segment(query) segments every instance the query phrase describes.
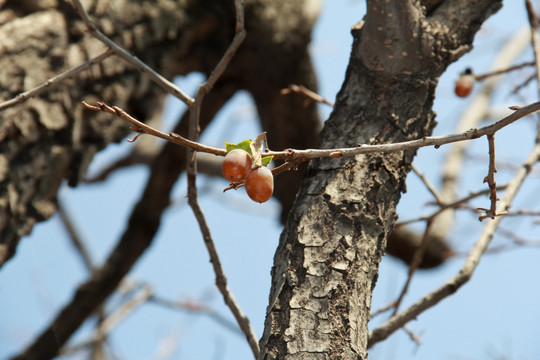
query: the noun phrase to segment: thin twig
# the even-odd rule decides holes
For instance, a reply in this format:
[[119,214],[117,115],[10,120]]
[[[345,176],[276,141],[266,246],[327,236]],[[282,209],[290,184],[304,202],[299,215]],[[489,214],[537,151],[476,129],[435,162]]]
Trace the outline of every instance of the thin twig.
[[[306,149],[302,150],[294,149],[289,149],[281,151],[271,151],[263,153],[266,156],[272,156],[276,159],[285,159],[288,161],[299,159],[312,159],[326,157],[338,158],[370,153],[389,153],[431,146],[438,148],[446,144],[469,140],[492,134],[520,119],[530,114],[540,110],[540,101],[520,108],[510,107],[515,111],[508,116],[492,124],[479,128],[473,128],[461,133],[441,136],[427,137],[420,139],[387,144],[361,144],[356,147],[348,148],[324,149]],[[90,109],[97,111],[102,111],[110,113],[128,121],[135,125],[136,131],[149,134],[189,148],[196,151],[210,153],[221,156],[226,156],[226,150],[207,146],[187,139],[175,133],[166,134],[147,125],[135,119],[116,106],[112,107],[99,102],[97,107],[83,102],[84,105]]]
[[515,86],[511,93],[513,95],[517,94],[521,89],[525,87],[531,82],[537,78],[536,73],[530,75],[523,81],[519,84]]
[[153,295],[149,298],[149,302],[171,309],[175,309],[179,310],[188,311],[194,313],[206,315],[227,329],[239,335],[244,335],[238,324],[230,321],[225,317],[215,311],[207,306],[203,304],[196,303],[187,301],[173,301]]
[[391,309],[395,307],[396,305],[396,304],[395,300],[371,313],[370,314],[370,319]]
[[310,90],[303,86],[299,85],[291,84],[286,88],[281,90],[281,94],[284,95],[289,94],[292,92],[298,93],[303,95],[312,100],[317,102],[326,104],[332,107],[334,106],[334,103],[323,97],[315,92]]
[[[65,208],[62,201],[58,200],[58,210],[60,218],[68,233],[70,240],[81,257],[89,273],[93,275],[96,270],[96,267],[90,253],[72,220]],[[93,346],[92,352],[102,352],[107,339],[106,334],[98,339],[94,339],[90,345]],[[96,329],[102,325],[106,318],[105,307],[102,303],[96,311],[97,317]]]
[[490,192],[490,209],[480,209],[485,211],[485,214],[481,215],[478,219],[481,221],[487,218],[491,218],[492,219],[496,217],[505,214],[496,214],[497,200],[498,200],[496,186],[495,175],[494,175],[497,171],[495,164],[495,150],[494,135],[489,135],[487,136],[489,147],[489,164],[488,175],[484,179],[484,183],[488,184]]
[[500,228],[498,232],[501,235],[505,236],[511,240],[515,245],[521,246],[536,247],[540,247],[540,241],[536,240],[526,239],[509,230],[501,228]]
[[[196,155],[196,149],[192,148],[187,154],[188,202],[196,218],[215,273],[216,280],[216,284],[223,297],[226,304],[233,314],[240,328],[244,334],[255,358],[259,356],[259,345],[253,329],[249,320],[240,307],[227,284],[227,280],[220,261],[219,256],[203,212],[199,204],[196,183],[197,168]],[[235,0],[236,18],[236,32],[233,40],[226,52],[217,65],[205,83],[200,86],[190,111],[188,136],[191,141],[196,143],[199,135],[199,116],[202,102],[207,93],[211,90],[215,83],[224,71],[238,48],[242,42],[245,36],[244,23],[244,8],[242,0]]]
[[483,74],[479,75],[474,75],[475,80],[477,81],[481,81],[486,79],[487,78],[507,73],[513,71],[521,69],[527,67],[534,66],[535,62],[530,61],[532,62],[525,62],[521,64],[510,66],[503,69],[498,70]]
[[536,66],[536,70],[537,84],[539,95],[540,97],[540,38],[537,32],[538,24],[538,20],[535,13],[534,8],[530,0],[525,0],[526,7],[531,33],[531,43],[535,59],[534,65]]
[[424,184],[428,190],[435,198],[438,204],[439,203],[443,203],[444,201],[442,197],[438,191],[435,187],[423,173],[413,164],[412,163],[411,168],[413,171],[420,179]]
[[90,34],[103,43],[113,51],[115,55],[120,58],[153,81],[167,92],[181,100],[189,107],[193,104],[194,100],[186,94],[172,82],[168,80],[137,58],[121,47],[102,33],[93,22],[83,6],[79,0],[73,0],[74,5],[85,24]]
[[[537,18],[532,4],[529,0],[525,0],[526,9],[530,26],[531,36],[531,43],[535,59],[536,72],[537,86],[538,95],[540,100],[540,38],[537,32],[538,26],[538,18]],[[540,140],[540,117],[538,117],[538,125],[537,137],[536,141],[539,142]]]
[[[456,132],[461,132],[471,128],[477,127],[480,122],[486,118],[492,105],[492,95],[504,78],[497,75],[486,80],[481,88],[471,100],[465,110],[461,115],[456,128]],[[471,142],[458,142],[449,148],[444,162],[441,177],[442,181],[440,192],[446,203],[453,201],[457,198],[458,188],[458,182],[463,166],[464,157],[467,148]],[[528,26],[522,26],[512,37],[508,39],[494,59],[490,67],[495,70],[508,68],[515,62],[517,57],[522,53],[529,43],[528,35],[530,31]],[[437,217],[431,232],[441,238],[447,238],[449,233],[453,228],[454,220],[454,214],[452,210],[449,210]]]
[[[464,203],[465,204],[469,201],[480,196],[490,193],[490,189],[484,189],[479,191],[471,193],[464,197],[456,200],[452,202],[447,203],[435,204],[439,206],[439,209],[432,214],[411,219],[399,222],[395,224],[396,227],[403,226],[413,223],[423,221],[429,221],[433,219],[445,210],[453,208],[456,209],[465,207]],[[504,190],[507,185],[502,185],[495,188],[499,191]]]
[[403,327],[403,329],[416,344],[416,345],[420,345],[422,344],[422,340],[419,335],[416,335],[413,331],[406,327]]
[[540,216],[540,211],[528,210],[520,209],[522,210],[514,211],[510,212],[509,210],[506,215],[507,216]]
[[95,271],[95,267],[91,256],[89,251],[80,237],[76,229],[61,200],[59,200],[57,205],[60,218],[64,226],[68,232],[70,240],[80,256],[90,274]]
[[142,305],[148,301],[152,294],[152,289],[150,285],[144,285],[143,287],[114,312],[108,316],[105,320],[101,322],[99,326],[89,340],[87,340],[81,343],[62,350],[63,354],[75,352],[93,345],[101,341],[122,321],[130,314]]
[[111,107],[98,101],[97,106],[91,105],[83,101],[83,105],[92,110],[106,112],[112,114],[130,122],[134,125],[137,132],[154,136],[191,149],[195,151],[209,153],[222,156],[226,156],[226,150],[203,145],[195,141],[192,141],[185,138],[178,134],[174,133],[167,134],[160,131],[135,119],[123,110],[116,106]]
[[[398,329],[402,327],[408,322],[414,319],[424,311],[432,307],[445,298],[454,293],[471,278],[473,273],[477,266],[482,255],[486,250],[503,217],[497,217],[486,224],[476,243],[471,250],[464,264],[459,273],[450,279],[439,288],[420,299],[414,304],[399,314],[391,318],[384,324],[371,331],[369,336],[368,347],[385,339]],[[533,166],[540,158],[540,144],[537,143],[528,157],[516,175],[509,183],[503,197],[499,203],[498,210],[500,212],[504,211],[510,207],[515,197],[523,182],[530,172]]]
[[55,88],[64,80],[80,73],[90,67],[103,61],[114,53],[110,48],[108,50],[78,66],[70,69],[58,75],[51,78],[42,84],[30,90],[21,93],[9,100],[0,103],[0,110],[3,110],[7,108],[23,102],[31,98],[39,95],[49,89]]
[[418,268],[421,262],[430,239],[429,235],[433,221],[429,220],[426,225],[422,240],[418,247],[415,251],[411,262],[409,266],[408,277],[398,298],[395,302],[394,311],[392,315],[393,317],[397,314],[399,307],[404,297],[407,292],[413,276],[415,272]]
[[188,201],[198,222],[214,271],[216,278],[216,285],[221,293],[227,306],[229,307],[235,318],[240,328],[246,337],[255,358],[258,358],[259,348],[257,339],[247,316],[244,314],[228,286],[226,277],[221,264],[219,256],[214,244],[212,236],[204,215],[198,203],[196,189],[191,188],[190,194],[188,194]]

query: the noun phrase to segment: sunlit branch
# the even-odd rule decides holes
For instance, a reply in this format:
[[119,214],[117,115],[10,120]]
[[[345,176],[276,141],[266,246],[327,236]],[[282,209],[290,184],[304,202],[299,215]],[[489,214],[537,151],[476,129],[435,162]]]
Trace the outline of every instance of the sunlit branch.
[[[370,153],[389,153],[420,148],[430,146],[439,147],[451,143],[475,139],[484,136],[494,134],[501,129],[530,114],[540,110],[540,101],[520,108],[512,107],[515,111],[508,116],[492,124],[479,128],[473,128],[461,133],[441,136],[427,137],[415,140],[385,144],[361,144],[356,147],[348,148],[320,149],[306,149],[302,150],[294,149],[288,149],[281,151],[269,151],[264,153],[265,156],[272,156],[276,159],[284,159],[288,161],[299,159],[310,159],[327,157],[338,158]],[[135,125],[135,131],[146,133],[172,142],[189,148],[196,151],[210,153],[222,156],[226,155],[226,150],[208,146],[186,139],[179,135],[174,133],[166,134],[147,125],[135,119],[116,106],[112,107],[102,103],[95,106],[84,103],[89,109],[107,112],[122,118]]]
[[[197,149],[190,147],[191,151],[187,153],[188,202],[194,214],[197,221],[214,270],[216,281],[216,285],[223,297],[224,301],[231,311],[246,338],[255,358],[259,356],[259,345],[253,329],[249,320],[243,312],[227,284],[227,279],[221,265],[220,259],[204,214],[198,202],[198,193],[196,185],[197,166],[196,157],[196,153]],[[188,136],[190,140],[182,139],[187,141],[196,143],[200,132],[199,119],[202,103],[205,96],[213,87],[216,82],[223,73],[233,56],[245,37],[244,20],[244,8],[242,0],[235,0],[236,19],[235,36],[225,53],[205,83],[200,85],[194,101],[190,110]],[[182,137],[171,134],[180,141]]]
[[494,175],[497,171],[495,164],[495,148],[494,135],[489,135],[487,136],[489,147],[489,164],[488,175],[484,179],[484,183],[488,184],[490,192],[490,209],[479,209],[485,211],[485,214],[480,216],[478,220],[482,220],[486,218],[490,218],[492,219],[498,216],[505,214],[506,212],[499,214],[496,211],[498,197],[496,187],[495,175]]

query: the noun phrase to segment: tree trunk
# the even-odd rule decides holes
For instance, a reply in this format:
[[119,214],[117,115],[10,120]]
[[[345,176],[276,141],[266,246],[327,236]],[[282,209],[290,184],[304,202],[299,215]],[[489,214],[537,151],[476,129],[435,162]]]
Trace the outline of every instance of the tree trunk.
[[[323,159],[312,162],[281,237],[272,274],[272,286],[260,359],[365,359],[367,355],[367,327],[371,297],[387,238],[394,224],[396,208],[414,151],[339,159]],[[364,24],[353,31],[354,42],[346,78],[335,107],[320,136],[318,147],[327,148],[399,141],[429,135],[435,123],[431,109],[437,79],[447,66],[471,48],[472,39],[482,22],[501,6],[498,0],[479,0],[467,2],[435,0],[425,1],[423,10],[416,0],[370,1]],[[129,128],[123,121],[105,114],[84,112],[79,101],[102,101],[121,107],[144,122],[159,116],[164,94],[145,77],[116,58],[111,58],[46,94],[0,112],[0,267],[14,255],[19,239],[30,232],[34,223],[48,219],[56,210],[56,192],[65,178],[74,186],[83,178],[88,164],[96,152],[125,136]],[[319,125],[315,104],[304,107],[304,99],[301,95],[280,96],[279,91],[292,82],[316,90],[316,82],[307,49],[315,15],[311,10],[317,0],[286,2],[271,0],[246,0],[246,40],[203,106],[202,125],[207,124],[226,101],[240,88],[251,92],[273,149],[314,147]],[[189,0],[128,1],[90,0],[83,2],[102,31],[169,79],[195,71],[210,74],[235,34],[233,1]],[[105,47],[89,36],[70,3],[63,1],[0,1],[0,68],[0,99],[5,100],[99,54]],[[126,231],[104,265],[77,290],[72,300],[19,359],[42,359],[54,357],[73,332],[106,299],[152,241],[159,226],[161,214],[169,203],[169,192],[183,168],[184,150],[168,143],[153,160],[149,182],[126,227]],[[276,195],[283,205],[285,219],[303,173],[292,173],[276,179]],[[186,129],[181,121],[176,130]]]
[[[415,150],[395,153],[356,156],[352,158],[314,160],[310,165],[283,233],[274,259],[271,293],[259,359],[367,359],[368,329],[372,292],[377,280],[379,264],[396,217],[395,212]],[[472,38],[482,22],[500,7],[499,1],[478,1],[461,5],[455,2],[442,2],[434,9],[422,9],[416,1],[368,1],[366,19],[353,30],[354,42],[345,82],[337,97],[335,108],[320,134],[319,148],[351,147],[360,144],[388,143],[420,138],[429,135],[435,125],[432,107],[437,79],[447,66],[471,47]]]

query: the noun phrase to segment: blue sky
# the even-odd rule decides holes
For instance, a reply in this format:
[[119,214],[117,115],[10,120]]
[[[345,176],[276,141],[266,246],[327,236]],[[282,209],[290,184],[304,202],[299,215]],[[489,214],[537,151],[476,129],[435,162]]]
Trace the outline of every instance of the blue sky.
[[[540,329],[539,298],[540,248],[519,247],[511,250],[487,255],[482,260],[472,280],[454,295],[418,317],[407,326],[422,338],[422,346],[415,345],[401,330],[370,351],[371,359],[537,359],[540,349],[537,339]],[[37,225],[29,237],[22,239],[16,256],[0,272],[0,360],[20,350],[40,332],[71,297],[74,288],[89,275],[71,246],[59,219],[55,217],[48,222]],[[249,316],[258,337],[262,332],[270,282],[270,269],[281,229],[278,219],[279,205],[273,200],[262,205],[251,202],[242,191],[222,193],[226,181],[199,176],[200,201],[208,220],[232,290],[245,313]],[[175,204],[168,210],[154,245],[137,264],[129,276],[132,281],[151,284],[155,294],[166,299],[202,302],[232,322],[232,318],[214,285],[214,278],[197,224],[185,202],[186,182],[183,178],[174,189]],[[204,315],[166,309],[154,304],[145,304],[117,327],[110,338],[114,354],[123,359],[155,359],[159,349],[166,349],[169,343],[176,345],[173,359],[251,359],[251,353],[243,338]],[[66,206],[97,263],[102,262],[122,233],[131,209],[145,183],[148,173],[144,167],[138,166],[114,175],[104,184],[61,189],[59,197]],[[469,99],[458,99],[453,94],[453,83],[459,73],[469,65],[479,72],[487,71],[498,48],[517,28],[527,23],[522,3],[506,2],[506,6],[486,24],[477,36],[474,50],[455,64],[441,77],[435,107],[440,124],[434,132],[439,135],[451,133]],[[343,80],[351,45],[350,27],[362,18],[365,12],[363,2],[339,0],[326,2],[313,36],[312,53],[320,85],[320,94],[333,100]],[[260,132],[253,105],[247,94],[239,94],[220,113],[201,141],[216,146],[253,137]],[[520,164],[532,146],[535,123],[525,119],[496,135],[498,159]],[[406,278],[407,267],[388,256],[383,260],[378,284],[373,298],[373,310],[397,298]],[[454,275],[463,264],[464,256],[458,256],[436,270],[418,272],[402,307],[407,306]],[[408,190],[399,206],[400,218],[406,219],[429,212],[429,194],[415,176],[408,177]],[[451,243],[459,252],[466,252],[477,238],[482,226],[469,212],[459,212]],[[445,152],[444,148],[420,150],[416,163],[436,185]],[[472,157],[467,162],[467,175],[462,182],[463,193],[483,188],[482,180],[487,172],[487,162]],[[129,151],[131,144],[123,143],[111,147],[96,157],[89,172],[93,174],[117,157]],[[537,204],[539,184],[537,175],[528,180],[516,204],[531,209]],[[503,220],[506,229],[519,229],[522,236],[538,240],[538,225],[533,225],[531,218]],[[523,102],[523,98],[509,96],[509,88],[526,75],[509,79],[498,94],[494,105],[510,105]],[[176,100],[169,100],[163,128],[170,126],[171,120],[181,110]],[[177,80],[182,88],[193,92],[200,77],[196,75]],[[487,142],[479,138],[471,147],[471,154],[487,156]],[[89,321],[74,337],[73,343],[82,340],[93,327]],[[502,167],[497,175],[501,184],[513,174]],[[531,103],[535,93],[533,84],[522,93]],[[113,311],[121,302],[121,297],[116,295],[107,307]],[[509,244],[505,237],[495,237],[494,245]],[[322,104],[321,113],[325,119],[331,110]],[[486,199],[478,199],[478,206],[486,206]],[[384,321],[386,314],[372,323]],[[529,52],[523,58],[531,59]]]

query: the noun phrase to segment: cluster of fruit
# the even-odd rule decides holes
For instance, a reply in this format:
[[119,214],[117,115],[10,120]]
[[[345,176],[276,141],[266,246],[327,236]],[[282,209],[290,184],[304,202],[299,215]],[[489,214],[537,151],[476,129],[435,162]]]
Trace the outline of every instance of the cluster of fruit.
[[232,182],[237,182],[244,181],[244,186],[249,197],[254,201],[261,203],[266,202],[272,196],[274,185],[273,174],[266,166],[252,167],[252,158],[248,151],[238,148],[228,151],[222,164],[222,171],[225,178]]

